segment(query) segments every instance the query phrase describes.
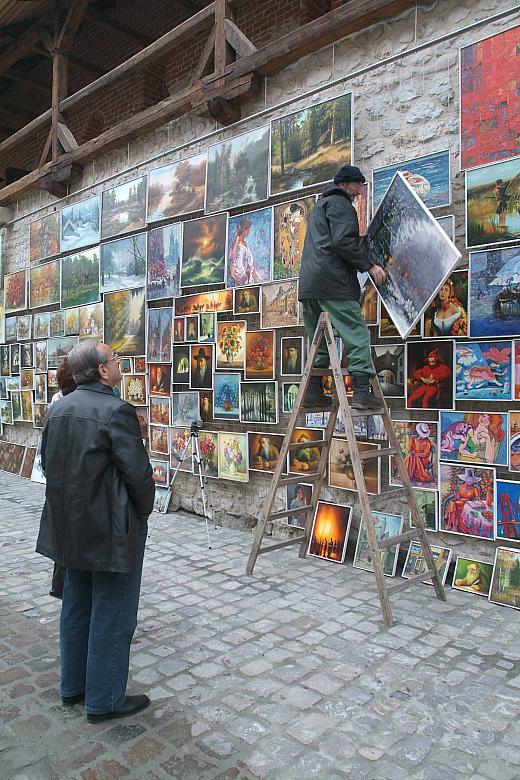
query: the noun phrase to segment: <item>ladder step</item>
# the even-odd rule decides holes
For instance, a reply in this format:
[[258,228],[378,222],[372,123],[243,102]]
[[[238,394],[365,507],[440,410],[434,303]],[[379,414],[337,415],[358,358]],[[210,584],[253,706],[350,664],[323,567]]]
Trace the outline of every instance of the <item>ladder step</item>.
[[272,520],[285,517],[289,515],[305,511],[306,512],[311,509],[314,510],[314,506],[310,505],[306,505],[295,509],[288,509],[275,512],[268,515],[268,520]]
[[[331,367],[326,369],[312,369],[310,372],[311,376],[322,376],[329,375],[334,371]],[[350,375],[348,369],[342,369],[341,373],[344,377]]]
[[378,543],[378,547],[380,550],[388,548],[400,543],[411,540],[415,540],[419,535],[419,530],[415,528],[410,530],[394,536],[387,539],[382,540]]
[[301,535],[296,537],[292,537],[291,539],[262,548],[258,549],[258,555],[278,549],[288,546],[293,544],[300,543],[306,538],[304,535]]
[[372,459],[377,458],[396,453],[396,449],[392,447],[371,451],[360,452],[359,455],[360,460],[364,461]]
[[314,441],[308,441],[308,440],[301,442],[297,442],[289,444],[289,450],[295,450],[303,448],[308,448],[319,447],[329,443],[327,439],[321,439]]
[[400,581],[387,587],[387,592],[389,596],[396,592],[414,585],[422,583],[425,579],[431,579],[435,576],[435,572],[432,570],[428,570],[423,573],[414,576],[407,579],[403,579]]
[[402,494],[405,490],[405,486],[395,486],[391,489],[386,491],[382,491],[379,495],[384,498],[391,498],[394,496]]
[[310,408],[302,407],[297,416],[303,416],[310,413],[316,413],[331,412],[333,408],[331,404],[326,406],[318,406]]
[[310,473],[305,473],[304,475],[287,477],[283,477],[279,479],[278,483],[278,487],[285,485],[297,484],[315,480],[316,478],[320,476],[318,472],[314,472]]

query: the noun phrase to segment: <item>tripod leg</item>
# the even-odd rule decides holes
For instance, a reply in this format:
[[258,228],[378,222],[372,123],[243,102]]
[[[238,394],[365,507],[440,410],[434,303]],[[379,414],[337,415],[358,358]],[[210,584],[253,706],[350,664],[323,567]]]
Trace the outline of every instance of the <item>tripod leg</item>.
[[199,445],[198,436],[193,436],[193,457],[198,469],[199,484],[200,488],[205,522],[209,549],[211,549],[211,542],[209,530],[209,522],[205,490],[205,482],[206,478],[202,470]]
[[[170,480],[169,489],[171,490],[181,464],[186,458],[188,449],[191,443],[191,439],[188,439],[181,455],[175,468],[173,475]],[[149,531],[148,538],[150,538],[155,528],[158,518],[156,517],[152,527]]]

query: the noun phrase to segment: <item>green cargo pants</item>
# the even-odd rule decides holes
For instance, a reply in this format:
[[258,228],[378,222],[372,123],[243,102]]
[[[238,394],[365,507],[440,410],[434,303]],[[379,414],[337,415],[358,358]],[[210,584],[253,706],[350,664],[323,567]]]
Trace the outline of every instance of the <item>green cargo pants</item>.
[[[376,375],[372,367],[370,345],[370,335],[369,330],[362,316],[360,304],[356,301],[339,299],[304,299],[302,303],[304,323],[310,342],[313,338],[321,312],[328,312],[333,326],[337,331],[342,340],[349,359],[348,369],[350,373],[362,373],[371,376]],[[314,368],[327,368],[330,363],[329,356],[325,339],[322,340],[314,362]]]

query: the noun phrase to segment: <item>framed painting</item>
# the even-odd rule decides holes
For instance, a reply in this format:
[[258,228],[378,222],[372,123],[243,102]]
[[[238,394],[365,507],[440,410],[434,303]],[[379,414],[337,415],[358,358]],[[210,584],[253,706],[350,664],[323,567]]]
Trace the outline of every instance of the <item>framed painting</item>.
[[7,315],[14,312],[21,311],[27,308],[27,276],[26,269],[9,274],[5,274],[3,278],[4,286],[4,314]]
[[174,345],[172,351],[172,385],[189,385],[190,375],[190,347],[187,345]]
[[172,359],[172,307],[148,308],[147,349],[146,358],[148,362],[163,363],[170,363]]
[[146,358],[143,356],[135,356],[133,360],[134,360],[134,373],[146,373]]
[[89,304],[79,307],[79,340],[94,339],[102,341],[104,336],[104,304],[100,302],[99,303]]
[[48,369],[47,360],[47,341],[46,340],[42,341],[38,341],[34,343],[35,367],[37,373],[41,372],[46,373]]
[[35,262],[57,255],[60,251],[60,225],[59,212],[55,211],[30,223],[30,261]]
[[493,539],[495,531],[496,506],[495,501],[495,469],[480,466],[476,467],[446,463],[439,463],[439,472],[440,506],[439,517],[439,531],[452,533],[484,539]]
[[174,308],[175,316],[197,315],[201,312],[211,312],[220,313],[229,311],[233,311],[233,290],[224,290],[201,293],[197,293],[178,297],[174,300]]
[[304,506],[309,506],[312,496],[313,485],[306,483],[300,482],[296,484],[288,485],[286,489],[286,509],[291,510],[291,514],[287,515],[287,525],[303,529],[306,527],[307,516],[307,512],[302,510]]
[[498,341],[490,342],[476,341],[474,342],[457,342],[455,359],[456,383],[455,396],[456,400],[487,400],[491,401],[512,400],[512,362],[513,346],[512,341]]
[[[401,533],[404,521],[402,516],[377,511],[373,511],[374,527],[376,538],[378,543]],[[362,516],[361,517],[353,563],[353,567],[367,571],[374,572],[374,566],[368,540],[366,525]],[[395,576],[400,545],[398,544],[380,551],[381,563],[384,575],[391,577]]]
[[[423,422],[400,420],[392,420],[393,427],[405,460],[405,466],[413,488],[437,490],[438,484],[438,423],[430,421]],[[389,455],[389,484],[398,486],[402,485],[394,455]]]
[[16,343],[10,345],[10,374],[20,374],[20,344]]
[[520,471],[520,412],[509,411],[509,471]]
[[271,121],[271,163],[270,194],[275,195],[312,186],[331,181],[339,168],[352,162],[354,137],[353,128],[353,102],[352,93],[346,93],[337,97],[325,100],[287,115]]
[[199,411],[199,397],[197,392],[187,391],[177,392],[172,393],[171,412],[171,425],[175,427],[190,427],[192,423],[200,420]]
[[[13,316],[4,316],[5,330],[5,342],[10,343],[15,342],[17,338],[17,315]],[[47,317],[47,329],[46,338],[48,335],[48,312],[41,316]],[[34,317],[36,318],[39,315],[35,313]],[[2,305],[3,308],[3,302]],[[33,332],[34,335],[34,329]]]
[[145,355],[145,287],[108,293],[104,294],[104,338],[106,343],[121,356]]
[[236,420],[240,419],[240,373],[215,373],[214,382],[214,405],[213,414],[215,419]]
[[62,258],[61,281],[61,305],[63,309],[100,301],[100,286],[99,273],[100,267],[99,246],[73,255]]
[[144,286],[146,282],[146,263],[147,237],[146,233],[140,233],[129,237],[123,238],[101,244],[100,249],[100,289],[102,293],[125,289],[138,288]]
[[260,316],[261,328],[271,328],[294,327],[299,325],[299,314],[297,294],[297,280],[289,280],[261,286],[261,311]]
[[52,260],[52,261],[31,267],[29,273],[29,308],[32,309],[44,307],[60,303],[61,264],[60,260]]
[[515,132],[515,121],[520,111],[520,97],[515,86],[520,80],[520,65],[518,58],[519,29],[518,25],[468,45],[460,49],[460,128],[461,170],[504,159],[518,156],[520,152]]
[[[438,531],[438,492],[425,489],[413,489],[413,493],[424,528],[429,531]],[[410,510],[409,514],[410,526],[415,527]]]
[[[0,344],[3,344],[7,342],[6,335],[5,321],[4,306],[4,302],[3,297],[0,293]],[[1,276],[2,283],[3,285],[3,276]],[[0,262],[1,264],[1,257]],[[1,267],[0,270],[1,273]]]
[[246,342],[245,367],[244,380],[274,379],[275,373],[275,330],[248,331],[245,332]]
[[445,411],[440,411],[440,458],[446,461],[451,461],[504,466],[508,466],[508,449],[507,444],[508,422],[507,413],[497,413],[491,412],[486,409],[479,412]]
[[182,223],[178,223],[151,230],[147,235],[147,300],[158,300],[168,298],[174,298],[180,294],[180,264],[182,240]]
[[498,547],[495,552],[495,557],[489,597],[490,602],[518,609],[520,608],[520,550],[502,547]]
[[280,452],[283,442],[284,434],[268,433],[248,432],[249,470],[267,473],[273,473],[280,458]]
[[21,393],[19,389],[15,391],[10,391],[10,398],[12,406],[13,418],[14,423],[24,421],[21,400]]
[[406,338],[428,305],[459,262],[462,255],[451,241],[402,174],[397,171],[367,230],[365,239],[368,256],[372,262],[383,266],[386,272],[386,280],[377,290],[401,337]]
[[154,499],[153,510],[159,513],[166,514],[168,509],[171,498],[172,492],[171,488],[163,488],[159,486],[155,485],[155,494]]
[[[78,335],[79,333],[80,325],[79,321],[80,311],[79,312],[80,307],[73,307],[65,311],[65,335]],[[102,313],[102,304],[98,303],[99,304],[92,304],[92,306],[99,306]]]
[[453,272],[443,284],[435,297],[426,309],[423,315],[423,335],[427,338],[437,338],[464,337],[468,336],[469,305],[468,300],[468,270]]
[[200,417],[203,423],[211,422],[214,418],[213,409],[213,390],[200,390],[199,393]]
[[176,470],[189,473],[193,473],[193,455],[192,440],[190,437],[190,428],[183,427],[171,428],[170,459],[170,466],[171,470]]
[[235,315],[246,314],[252,314],[259,313],[260,309],[260,286],[237,289],[238,288],[233,288],[233,312]]
[[19,374],[7,376],[6,379],[6,389],[8,393],[16,392],[20,390],[20,379]]
[[189,316],[185,318],[186,322],[185,323],[186,327],[185,332],[185,342],[198,342],[198,316],[194,316]]
[[77,336],[66,336],[68,337],[54,338],[50,338],[47,343],[47,362],[48,368],[58,368],[64,359],[78,342],[79,340]]
[[282,337],[280,349],[281,353],[280,358],[280,373],[285,376],[301,376],[303,370],[304,360],[304,341],[303,337]]
[[33,393],[31,389],[27,390],[22,390],[20,393],[21,400],[22,418],[24,422],[33,422]]
[[148,441],[148,430],[149,420],[148,407],[135,407],[136,415],[140,429],[141,437],[145,443]]
[[213,386],[213,345],[202,345],[196,344],[190,346],[190,372],[189,383],[190,389],[211,389]]
[[0,402],[0,420],[3,425],[14,425],[12,402],[7,400],[2,399]]
[[308,550],[309,555],[340,563],[344,561],[350,528],[352,512],[352,507],[344,504],[339,504],[320,500],[317,504],[312,526]]
[[168,426],[170,425],[170,399],[168,398],[151,396],[149,398],[149,418],[150,424]]
[[22,369],[27,368],[34,368],[34,342],[28,343],[21,343],[20,366]]
[[10,349],[9,345],[0,345],[0,376],[4,377],[8,377],[10,373]]
[[454,215],[447,215],[442,217],[437,217],[436,219],[438,223],[448,236],[452,242],[455,242],[455,219]]
[[244,423],[251,423],[274,424],[278,424],[278,383],[275,381],[250,381],[246,382],[241,382],[240,397],[240,421]]
[[216,336],[217,318],[215,313],[201,312],[198,316],[198,342],[201,344],[214,344],[216,340]]
[[42,429],[44,426],[47,413],[49,405],[48,403],[37,403],[36,400],[33,406],[33,427],[36,429]]
[[242,482],[249,482],[248,461],[248,449],[247,434],[245,433],[218,431],[218,452],[219,478]]
[[466,209],[466,243],[468,248],[472,248],[500,243],[511,243],[520,241],[520,223],[518,219],[517,207],[520,195],[520,158],[515,158],[507,161],[495,163],[471,170],[466,171],[465,176],[466,195],[465,199]]
[[353,205],[356,211],[358,219],[359,231],[360,236],[365,236],[369,221],[369,185],[367,181],[366,183],[362,184],[360,188],[360,193],[354,198]]
[[319,447],[313,447],[311,443],[323,439],[323,431],[319,429],[307,428],[294,428],[291,438],[290,444],[300,444],[301,446],[288,452],[288,471],[293,474],[316,473],[321,455],[321,451]]
[[161,487],[167,488],[169,485],[169,465],[167,461],[149,459],[152,467],[152,478],[155,484]]
[[47,403],[48,389],[48,382],[46,374],[36,374],[34,377],[34,399],[35,403],[42,404]]
[[16,333],[17,341],[25,341],[31,338],[31,333],[32,315],[28,314],[29,315],[18,315],[16,319]]
[[34,369],[30,368],[20,368],[20,386],[22,390],[34,390]]
[[449,149],[373,170],[372,177],[373,209],[376,211],[384,197],[396,173],[400,173],[404,177],[418,197],[428,209],[446,206],[451,203],[450,154]]
[[204,431],[200,430],[198,435],[199,441],[199,448],[201,464],[201,468],[204,475],[209,478],[218,478],[218,432]]
[[[394,339],[400,337],[398,329],[394,323],[384,304],[378,296],[378,315],[377,319],[379,326],[379,338],[390,338]],[[407,339],[417,337],[422,335],[421,327],[422,325],[422,319],[421,317],[412,328],[407,337]],[[377,297],[377,292],[375,288],[373,288],[376,293]]]
[[272,275],[271,271],[273,250],[273,209],[270,207],[235,216],[229,218],[227,251],[226,256],[226,288],[243,287],[271,281]]
[[374,365],[381,387],[383,394],[386,398],[403,398],[405,393],[405,348],[404,344],[386,344],[372,346],[372,356]]
[[172,339],[173,343],[181,343],[185,342],[186,338],[186,317],[174,317],[173,322],[173,334]]
[[282,413],[291,413],[295,405],[300,386],[300,383],[288,382],[282,384]]
[[[347,441],[339,438],[332,438],[329,453],[329,469],[328,482],[329,486],[357,492],[355,477]],[[362,462],[362,468],[368,493],[375,495],[380,492],[380,457]],[[380,445],[376,444],[359,442],[359,453],[373,451],[379,449]]]
[[316,203],[315,195],[274,206],[274,241],[273,280],[297,278],[300,272],[301,258],[307,227],[307,222],[309,213]]
[[[367,280],[362,288],[360,304],[363,318],[367,325],[378,325],[379,319],[378,295],[375,287]],[[398,336],[397,329],[394,334]],[[391,323],[394,328],[396,327]]]
[[48,369],[47,373],[48,379],[48,384],[49,388],[58,388],[57,375],[57,369]]
[[99,195],[61,209],[61,252],[69,252],[99,243],[100,237],[100,200]]
[[54,337],[65,336],[65,310],[57,310],[50,313],[49,324],[49,336]]
[[452,409],[454,405],[453,372],[453,362],[454,344],[452,340],[416,342],[406,342],[406,408],[411,409],[417,408],[428,409]]
[[25,446],[5,441],[0,441],[0,469],[19,476],[25,452]]
[[149,447],[150,451],[164,455],[169,455],[170,444],[169,427],[149,425]]
[[153,363],[148,364],[149,374],[149,391],[150,395],[165,396],[169,396],[171,392],[171,364]]
[[225,283],[225,267],[227,220],[227,213],[224,213],[184,222],[181,273],[181,287],[190,287]]
[[144,375],[128,374],[123,375],[123,395],[125,400],[133,406],[145,406],[147,403],[146,377]]
[[145,176],[106,190],[102,192],[101,227],[101,239],[109,238],[146,227],[146,199],[147,181]]
[[[33,315],[33,337],[35,340],[42,339],[47,339],[49,336],[49,312],[38,312]],[[6,319],[6,325],[7,323],[7,317]]]
[[267,199],[268,191],[270,128],[265,126],[231,138],[209,147],[207,157],[206,191],[205,208],[206,214],[236,208],[242,205],[256,203]]
[[148,173],[148,194],[147,217],[149,223],[181,215],[203,210],[204,206],[206,171],[206,152],[198,155],[180,160],[159,168],[153,169]]
[[216,353],[216,369],[228,370],[231,369],[244,369],[245,361],[246,335],[246,321],[242,320],[237,320],[233,321],[218,321],[217,326]]
[[517,542],[520,541],[520,483],[516,481],[504,480],[496,480],[496,487],[497,520],[495,538],[498,539]]
[[520,246],[500,249],[493,249],[469,253],[470,270],[470,334],[471,338],[515,336],[520,333],[520,291],[517,284],[520,279]]
[[[417,541],[411,541],[401,576],[406,579],[419,575],[427,571],[429,567],[423,555],[421,544]],[[432,555],[442,583],[444,585],[447,576],[452,554],[452,549],[436,545],[430,545]],[[426,585],[432,585],[431,580],[428,579],[423,581]]]

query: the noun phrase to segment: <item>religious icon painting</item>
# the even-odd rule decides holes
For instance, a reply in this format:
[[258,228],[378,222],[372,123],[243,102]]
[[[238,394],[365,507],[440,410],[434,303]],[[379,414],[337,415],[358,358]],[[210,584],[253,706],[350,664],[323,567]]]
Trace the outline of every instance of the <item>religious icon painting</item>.
[[161,396],[169,396],[171,391],[171,376],[172,368],[170,364],[154,363],[150,363],[148,367],[149,369],[149,391],[150,395]]
[[[418,541],[411,541],[401,576],[406,579],[416,576],[428,571],[429,567],[424,557],[421,545]],[[430,545],[432,555],[442,583],[444,585],[447,576],[452,554],[452,549],[436,545]],[[428,585],[432,585],[431,579],[427,579],[422,582]]]
[[453,409],[453,355],[454,351],[453,340],[435,342],[406,342],[406,408],[411,409],[417,408],[428,409]]
[[[424,528],[429,531],[437,531],[438,527],[438,492],[425,489],[413,489],[413,493]],[[411,527],[415,527],[412,515],[410,510],[409,518]]]
[[184,222],[181,273],[181,287],[190,287],[225,283],[225,267],[227,220],[227,213],[223,213]]
[[508,449],[507,444],[508,422],[507,413],[497,413],[486,410],[478,412],[440,411],[440,458],[446,461],[456,461],[489,465],[508,466]]
[[286,382],[288,383],[282,383],[282,413],[292,413],[298,394],[300,387],[300,383]]
[[46,373],[48,369],[47,362],[47,340],[43,341],[38,341],[34,343],[34,361],[36,373]]
[[439,531],[454,533],[477,538],[488,539],[494,539],[496,510],[495,497],[495,469],[483,467],[472,467],[463,465],[440,463],[439,468],[440,501],[439,522]]
[[226,288],[242,287],[269,282],[272,277],[271,270],[273,250],[273,211],[270,207],[235,216],[229,218],[228,239],[226,258]]
[[119,235],[146,227],[146,199],[147,181],[145,176],[108,189],[102,192],[101,231],[101,238],[107,238]]
[[[33,315],[33,337],[35,340],[42,339],[47,339],[49,336],[49,312],[38,312]],[[6,341],[7,339],[7,320],[10,318],[6,318]]]
[[404,344],[386,344],[372,346],[372,354],[374,365],[381,387],[383,394],[386,398],[403,398],[405,393],[405,348]]
[[35,402],[33,406],[33,425],[35,429],[40,429],[44,427],[46,417],[49,405],[48,403],[39,403]]
[[313,447],[312,443],[323,439],[323,431],[319,429],[305,428],[294,428],[291,438],[290,444],[300,444],[298,448],[290,450],[288,456],[288,469],[290,473],[300,474],[304,477],[306,473],[316,473],[318,468],[321,452],[320,447]]
[[340,563],[344,561],[350,528],[352,513],[352,507],[344,504],[340,504],[324,501],[318,501],[312,526],[308,551],[309,555]]
[[151,396],[149,398],[149,418],[150,424],[168,426],[170,423],[170,399],[168,398]]
[[520,608],[520,550],[502,547],[498,547],[495,552],[495,558],[489,596],[490,602],[518,609]]
[[129,357],[124,357],[119,359],[119,367],[121,375],[128,374],[132,374],[133,372],[132,359]]
[[147,239],[146,233],[141,233],[128,237],[123,238],[101,244],[100,249],[100,289],[102,293],[125,289],[143,287],[146,283],[146,261]]
[[69,354],[73,348],[78,342],[78,336],[66,336],[68,337],[54,338],[49,338],[47,347],[48,359],[48,368],[58,368],[62,362]]
[[217,320],[216,313],[212,312],[201,312],[198,316],[198,340],[199,344],[214,344],[216,340],[216,336]]
[[103,341],[104,317],[104,304],[100,302],[79,307],[79,340],[94,339],[99,341]]
[[189,379],[190,389],[211,389],[213,386],[213,345],[201,345],[197,344],[189,346],[190,352],[190,374]]
[[274,244],[273,281],[277,280],[295,278],[299,276],[303,248],[307,227],[307,222],[310,211],[314,206],[316,202],[315,196],[310,196],[274,206]]
[[449,149],[373,170],[372,176],[373,208],[376,211],[397,172],[401,173],[417,195],[428,209],[449,205],[451,201],[450,156]]
[[206,152],[192,157],[182,159],[161,167],[153,169],[148,173],[148,222],[153,222],[171,218],[177,216],[203,210],[204,206],[206,170]]
[[[329,486],[357,492],[355,477],[347,440],[338,438],[332,438],[329,453],[329,473],[328,482]],[[362,462],[362,468],[368,493],[375,495],[380,492],[380,457]],[[358,448],[360,453],[373,451],[379,449],[381,445],[360,442]]]
[[253,471],[260,471],[266,473],[273,473],[280,457],[280,451],[283,443],[284,435],[267,433],[248,432],[249,469]]
[[17,341],[25,341],[31,338],[31,333],[32,315],[28,314],[29,315],[18,315],[16,319],[17,319],[16,327]]
[[152,478],[155,484],[161,487],[169,487],[169,465],[167,461],[158,460],[150,459],[150,463],[152,467]]
[[[378,302],[379,300],[376,289],[368,279],[362,288],[360,304],[362,315],[367,325],[378,325],[379,321],[379,309]],[[395,328],[392,322],[391,327]],[[409,335],[414,335],[413,333]]]
[[228,370],[231,369],[244,369],[245,361],[246,333],[246,321],[242,320],[237,320],[233,321],[218,321],[217,326],[216,353],[216,369]]
[[221,313],[229,311],[233,311],[233,290],[222,289],[222,290],[180,296],[174,299],[174,311],[176,317],[199,314],[201,312],[210,312]]
[[518,220],[517,207],[520,190],[520,158],[504,161],[500,161],[472,170],[466,170],[466,241],[468,249],[502,243],[512,243],[520,240],[520,225]]
[[518,287],[520,276],[520,246],[498,249],[492,249],[469,253],[470,271],[470,334],[471,338],[515,336],[520,333],[520,291]]
[[[423,422],[399,420],[393,420],[393,425],[405,462],[407,472],[413,487],[433,490],[437,490],[438,484],[438,422]],[[389,484],[398,486],[402,485],[398,472],[395,456],[390,455],[389,464]]]
[[22,418],[23,422],[33,422],[33,394],[32,390],[22,390],[20,393],[21,400]]
[[423,315],[423,335],[427,338],[467,337],[468,333],[468,322],[469,318],[468,303],[468,270],[454,271],[443,284],[433,300],[426,309]]
[[186,339],[186,317],[174,317],[173,322],[173,336],[172,340],[174,344],[177,343],[183,343]]
[[213,412],[213,390],[199,390],[200,419],[205,423],[213,421],[214,417]]
[[61,263],[59,259],[39,265],[33,266],[29,271],[29,308],[34,309],[60,303],[60,285]]
[[297,296],[297,280],[287,280],[261,286],[261,328],[271,328],[294,327],[299,325],[299,312]]
[[249,482],[248,459],[248,447],[247,434],[245,433],[218,431],[218,452],[219,478],[242,482]]
[[221,211],[266,200],[268,196],[268,185],[270,129],[267,125],[231,138],[209,147],[207,157],[206,192],[205,209],[206,213]]
[[[402,533],[403,523],[403,517],[401,516],[373,510],[374,525],[375,535],[378,543]],[[373,572],[374,566],[368,540],[368,536],[364,519],[361,518],[353,563],[353,567]],[[380,551],[381,563],[384,575],[391,577],[395,576],[400,544],[385,548]]]
[[57,255],[60,251],[60,227],[59,212],[55,211],[30,223],[30,262],[36,262]]
[[234,315],[252,314],[260,313],[260,289],[259,285],[254,287],[240,288],[233,288],[233,311]]
[[246,339],[245,371],[244,376],[244,380],[274,379],[275,371],[275,330],[248,331],[245,333]]
[[169,427],[150,425],[149,428],[149,448],[151,452],[167,455],[169,454]]
[[145,314],[146,304],[144,287],[135,289],[123,290],[104,294],[104,341],[121,356],[145,355]]
[[34,390],[34,370],[30,368],[22,368],[20,371],[20,386],[22,390]]
[[204,431],[199,432],[199,448],[202,471],[205,477],[212,478],[218,478],[218,432]]
[[152,230],[148,233],[147,256],[147,300],[158,300],[168,298],[175,298],[180,293],[180,265],[182,234],[182,223],[177,223]]
[[146,357],[149,362],[162,363],[170,363],[172,359],[172,307],[148,308],[147,349]]
[[[73,307],[65,311],[64,316],[65,321],[64,326],[65,330],[64,335],[78,335],[80,330],[79,319],[79,313],[80,307]],[[91,306],[99,306],[102,316],[102,304],[94,304]]]
[[215,419],[236,420],[240,419],[240,373],[215,373],[214,382],[214,405],[213,414]]
[[27,308],[27,276],[26,269],[9,274],[5,274],[3,279],[4,285],[4,311],[5,315],[14,312],[21,311]]
[[[9,317],[6,316],[4,320],[5,324],[5,342],[8,343],[15,342],[17,339],[17,316],[13,316]],[[47,312],[43,315],[35,313],[34,318],[41,316],[45,316],[47,323],[47,329],[45,334],[45,338],[49,337],[48,336],[48,314]],[[34,332],[34,323],[33,325],[33,334]]]
[[520,483],[515,481],[503,480],[497,480],[496,487],[497,521],[495,537],[497,539],[516,542],[520,541]]
[[63,336],[65,335],[65,310],[60,309],[50,313],[49,324],[49,336],[52,338]]
[[280,350],[281,352],[281,358],[280,373],[285,376],[301,376],[303,370],[304,358],[304,342],[303,337],[282,337]]
[[186,324],[185,342],[192,342],[198,342],[198,316],[196,315],[194,316],[188,316],[185,318]]
[[244,423],[253,423],[278,424],[278,383],[275,381],[249,381],[247,382],[241,382],[240,397],[240,421]]
[[520,471],[520,412],[509,411],[509,471]]
[[192,423],[200,420],[199,413],[199,397],[197,392],[185,391],[181,392],[176,392],[172,393],[171,415],[171,425],[175,427],[190,427]]
[[505,341],[483,342],[456,342],[456,388],[455,399],[460,400],[484,400],[497,401],[510,400],[512,396],[512,377],[513,345],[511,340]]
[[290,526],[304,529],[306,527],[307,513],[304,509],[302,512],[303,507],[309,506],[312,498],[313,485],[307,483],[301,482],[296,484],[288,485],[286,489],[286,509],[291,510],[291,514],[287,515],[287,524]]
[[48,395],[48,380],[46,374],[36,374],[34,377],[34,398],[35,404],[46,404]]
[[146,378],[144,375],[128,374],[123,375],[123,393],[125,400],[134,406],[143,406],[147,404]]
[[[400,334],[388,312],[383,302],[378,297],[378,314],[376,323],[366,323],[369,324],[375,324],[379,323],[379,338],[399,338]],[[420,319],[412,328],[407,337],[408,338],[421,336],[421,329],[422,321]],[[371,282],[366,284],[371,286]]]
[[96,196],[64,208],[61,211],[61,252],[68,252],[99,243],[100,237],[100,196]]
[[174,345],[172,351],[172,385],[188,385],[190,376],[190,347],[187,345]]

